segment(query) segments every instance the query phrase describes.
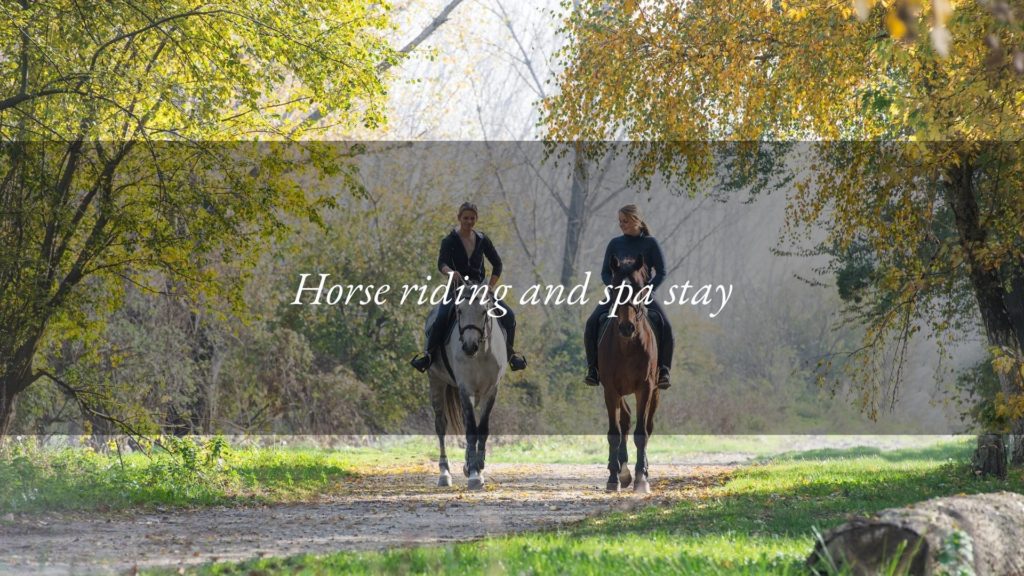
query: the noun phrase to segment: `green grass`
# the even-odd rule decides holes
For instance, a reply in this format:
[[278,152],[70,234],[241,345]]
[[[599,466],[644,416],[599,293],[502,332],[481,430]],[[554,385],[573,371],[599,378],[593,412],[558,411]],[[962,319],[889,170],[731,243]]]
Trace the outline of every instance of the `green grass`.
[[8,446],[0,453],[0,512],[36,512],[62,510],[111,510],[142,506],[200,506],[217,504],[300,501],[330,490],[351,472],[354,460],[343,453],[309,449],[223,448],[213,455],[207,448],[207,443],[185,442],[195,447],[193,460],[188,451],[169,454],[155,450],[152,458],[140,453],[127,454],[120,458],[114,453],[100,453],[88,448],[40,448],[31,443]]
[[803,574],[802,563],[813,546],[812,526],[823,530],[842,523],[849,514],[861,514],[944,495],[1024,489],[1024,477],[1016,470],[1007,481],[974,479],[966,463],[972,448],[969,440],[884,453],[864,448],[798,453],[776,457],[737,471],[726,484],[693,493],[692,497],[665,508],[651,507],[635,513],[622,513],[591,519],[564,530],[497,538],[448,546],[403,549],[366,553],[340,553],[323,556],[304,555],[281,559],[267,558],[245,563],[205,565],[195,571],[202,574],[442,573],[581,574],[631,573],[700,574]]

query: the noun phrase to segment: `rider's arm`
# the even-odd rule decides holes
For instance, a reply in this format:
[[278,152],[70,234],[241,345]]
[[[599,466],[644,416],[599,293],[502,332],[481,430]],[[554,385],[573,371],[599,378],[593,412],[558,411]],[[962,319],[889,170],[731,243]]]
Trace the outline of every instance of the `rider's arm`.
[[665,269],[665,265],[663,253],[656,239],[650,237],[649,260],[650,266],[654,269],[655,273],[651,279],[651,283],[655,289],[665,280],[667,271]]
[[601,270],[601,276],[602,280],[605,285],[611,285],[613,276],[611,270],[612,242],[610,241],[607,246],[606,249]]
[[451,236],[446,236],[442,241],[440,247],[437,266],[439,271],[443,274],[447,275],[454,271],[454,264],[452,250]]
[[483,243],[481,247],[485,256],[492,266],[492,272],[489,284],[492,288],[496,285],[499,278],[500,278],[503,267],[502,261],[495,247],[489,238],[485,236],[483,238]]

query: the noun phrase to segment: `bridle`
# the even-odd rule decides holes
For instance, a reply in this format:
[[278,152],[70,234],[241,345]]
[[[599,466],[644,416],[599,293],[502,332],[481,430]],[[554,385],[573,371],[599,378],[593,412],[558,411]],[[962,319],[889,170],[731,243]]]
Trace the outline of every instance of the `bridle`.
[[635,323],[639,325],[642,322],[648,321],[647,306],[643,302],[637,303],[631,301],[620,306],[629,309],[633,309],[637,315],[638,318]]
[[[635,299],[621,305],[623,307],[634,310],[638,317],[635,323],[638,328],[642,321],[643,322],[649,323],[649,318],[647,312],[647,306],[644,302],[636,303]],[[641,274],[642,278],[642,285],[646,285],[647,279],[647,274]],[[630,279],[628,275],[623,278],[623,283]],[[636,289],[636,288],[631,281],[631,288]]]
[[487,340],[488,333],[491,322],[486,322],[482,327],[474,324],[463,325],[461,309],[456,306],[456,317],[460,343],[464,343],[464,334],[471,330],[475,330],[479,332],[481,341],[483,342]]

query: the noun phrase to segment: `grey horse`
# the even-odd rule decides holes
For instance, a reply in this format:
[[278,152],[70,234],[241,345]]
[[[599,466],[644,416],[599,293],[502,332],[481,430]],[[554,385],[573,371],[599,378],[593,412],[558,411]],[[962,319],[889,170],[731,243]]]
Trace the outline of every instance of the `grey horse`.
[[[439,440],[440,449],[438,486],[445,487],[453,485],[445,447],[445,435],[449,429],[456,434],[466,432],[466,454],[463,472],[469,478],[468,487],[474,490],[482,489],[484,485],[483,473],[490,415],[495,401],[499,382],[503,375],[508,361],[504,334],[497,319],[487,313],[492,307],[492,296],[485,285],[468,284],[465,288],[477,291],[478,296],[454,305],[456,319],[443,347],[447,360],[435,361],[428,372],[430,384],[430,397],[435,417],[435,431]],[[429,327],[437,313],[436,307],[426,321]]]

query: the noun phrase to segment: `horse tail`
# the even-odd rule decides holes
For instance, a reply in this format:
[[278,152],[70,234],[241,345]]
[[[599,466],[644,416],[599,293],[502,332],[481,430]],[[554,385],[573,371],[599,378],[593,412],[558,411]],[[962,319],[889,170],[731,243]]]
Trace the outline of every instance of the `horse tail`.
[[465,434],[462,407],[458,389],[451,386],[445,386],[444,397],[444,409],[450,433],[458,435]]

